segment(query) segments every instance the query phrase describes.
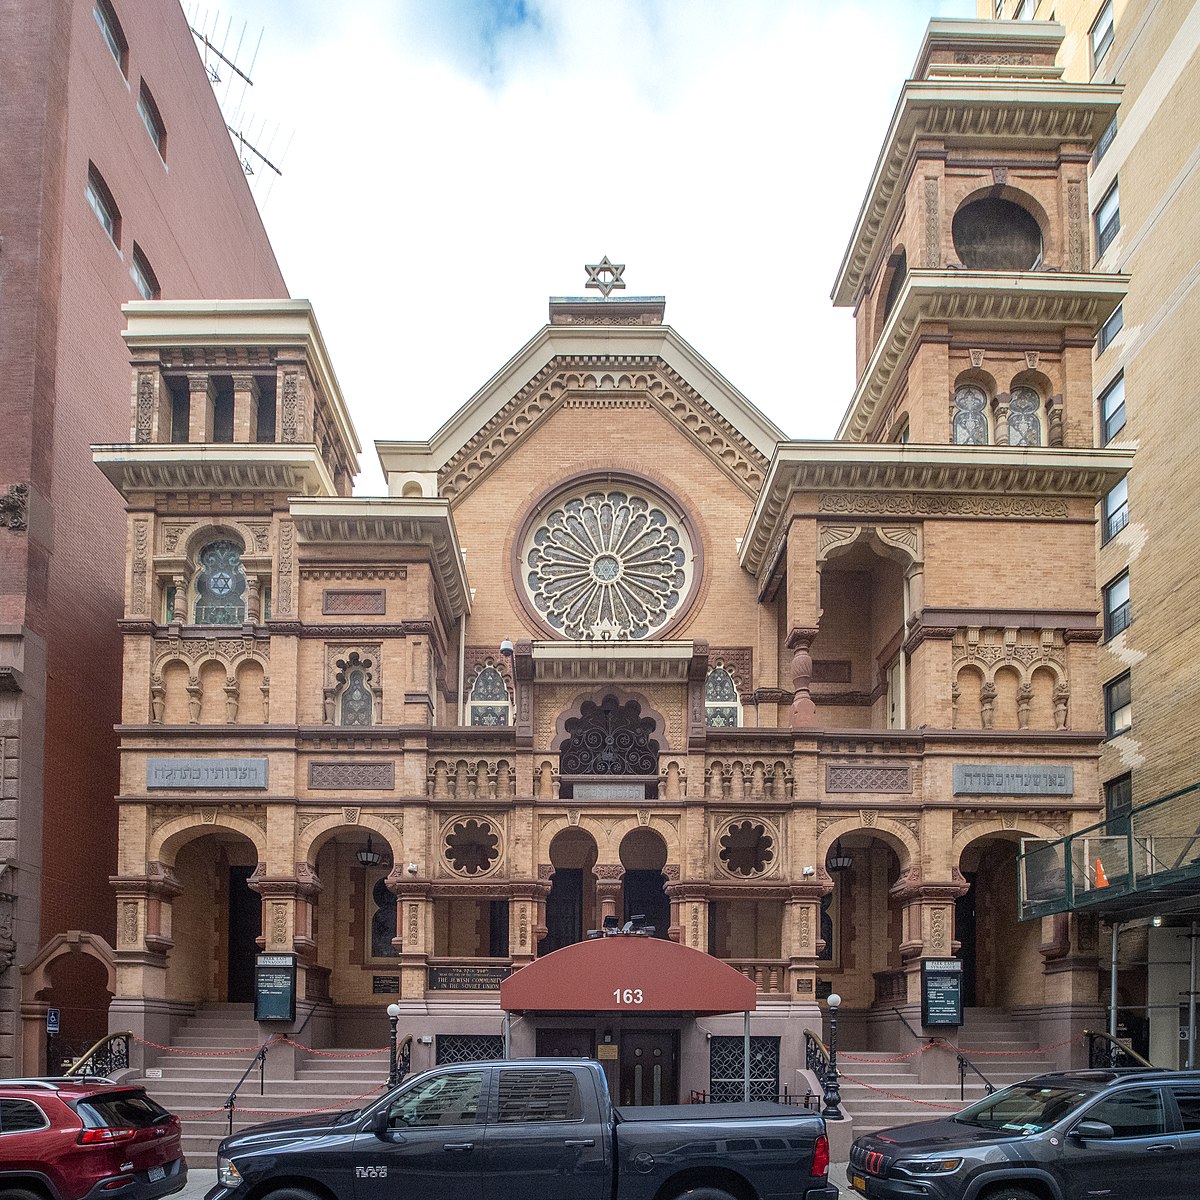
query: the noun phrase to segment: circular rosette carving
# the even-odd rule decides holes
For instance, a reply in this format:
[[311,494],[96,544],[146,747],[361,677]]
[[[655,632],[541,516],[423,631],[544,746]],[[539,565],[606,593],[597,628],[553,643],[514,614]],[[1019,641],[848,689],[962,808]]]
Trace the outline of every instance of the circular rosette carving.
[[776,835],[763,822],[748,820],[730,822],[720,837],[718,858],[722,869],[731,875],[741,877],[759,876],[767,872],[776,857]]
[[523,548],[524,586],[535,608],[552,629],[571,639],[645,639],[653,636],[673,619],[693,582],[693,549],[682,520],[663,502],[630,489],[593,490],[556,501],[535,520]]
[[449,867],[456,875],[477,876],[489,873],[496,865],[500,857],[500,838],[493,825],[485,819],[470,817],[456,820],[450,823],[444,838],[444,856]]

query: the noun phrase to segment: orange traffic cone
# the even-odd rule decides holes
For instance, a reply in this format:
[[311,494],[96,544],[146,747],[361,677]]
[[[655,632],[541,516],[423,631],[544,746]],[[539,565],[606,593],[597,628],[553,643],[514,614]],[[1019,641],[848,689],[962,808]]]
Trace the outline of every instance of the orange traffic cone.
[[1095,861],[1095,873],[1094,886],[1096,889],[1109,887],[1109,883],[1100,858],[1098,856]]

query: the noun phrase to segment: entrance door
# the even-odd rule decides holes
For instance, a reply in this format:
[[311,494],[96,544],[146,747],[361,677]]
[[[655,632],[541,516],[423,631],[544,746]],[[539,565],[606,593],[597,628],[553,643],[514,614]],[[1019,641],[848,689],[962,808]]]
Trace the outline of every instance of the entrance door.
[[647,1031],[626,1031],[620,1035],[620,1073],[619,1104],[626,1106],[658,1105],[678,1103],[678,1069],[677,1034],[673,1032]]
[[253,1002],[254,998],[254,970],[257,941],[262,931],[262,898],[247,885],[255,869],[253,866],[230,866],[229,871],[228,904],[228,1001],[235,1003]]
[[539,1028],[536,1032],[535,1052],[537,1057],[562,1057],[591,1059],[595,1057],[595,1032],[591,1029],[555,1029]]
[[539,956],[583,940],[583,869],[557,867],[551,879],[551,888],[546,904],[547,935],[538,945]]
[[958,956],[962,962],[962,1001],[964,1008],[977,1006],[976,984],[976,874],[967,872],[964,877],[969,881],[969,889],[965,894],[957,898],[955,904],[955,939],[961,943]]

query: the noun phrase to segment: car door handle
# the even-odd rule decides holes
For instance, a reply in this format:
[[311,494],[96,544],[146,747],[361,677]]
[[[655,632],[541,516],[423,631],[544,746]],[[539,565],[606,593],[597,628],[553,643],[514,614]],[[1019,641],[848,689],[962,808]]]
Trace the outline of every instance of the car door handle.
[[454,1143],[445,1143],[443,1147],[444,1151],[449,1152],[460,1152],[471,1151],[474,1146],[474,1142],[456,1142]]
[[566,1139],[563,1144],[567,1147],[595,1147],[595,1138],[578,1138],[576,1139]]
[[1158,1153],[1171,1152],[1175,1147],[1170,1144],[1159,1144],[1147,1147],[1147,1152],[1152,1153]]

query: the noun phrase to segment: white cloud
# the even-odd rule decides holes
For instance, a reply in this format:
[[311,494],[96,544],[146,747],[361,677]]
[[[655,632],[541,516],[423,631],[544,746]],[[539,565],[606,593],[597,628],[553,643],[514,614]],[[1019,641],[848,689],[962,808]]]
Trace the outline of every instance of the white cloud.
[[[221,16],[266,28],[251,94],[256,117],[295,135],[263,210],[291,293],[313,299],[365,450],[359,491],[381,488],[373,439],[427,437],[545,322],[547,296],[583,293],[583,265],[605,254],[626,264],[627,294],[666,294],[667,320],[790,436],[831,436],[854,385],[852,316],[830,307],[829,292],[899,90],[916,56],[930,7],[916,4],[756,0],[498,0],[494,3],[360,1],[343,7],[278,0],[236,0]],[[973,16],[968,0],[946,0],[941,15]]]

